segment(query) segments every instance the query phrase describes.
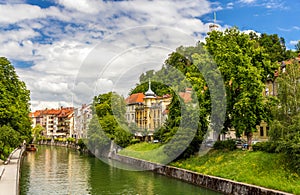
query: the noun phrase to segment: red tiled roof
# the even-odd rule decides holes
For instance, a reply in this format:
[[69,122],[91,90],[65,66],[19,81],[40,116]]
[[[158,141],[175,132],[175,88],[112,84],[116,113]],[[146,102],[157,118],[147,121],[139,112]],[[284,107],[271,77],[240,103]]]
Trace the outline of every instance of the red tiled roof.
[[126,104],[132,104],[139,103],[143,103],[143,98],[146,96],[142,93],[138,93],[130,95],[127,99],[126,97]]
[[65,107],[67,108],[53,109],[38,110],[34,112],[29,113],[30,117],[35,117],[33,118],[39,117],[43,115],[57,115],[59,117],[66,117],[71,114],[74,110],[74,108],[72,107]]

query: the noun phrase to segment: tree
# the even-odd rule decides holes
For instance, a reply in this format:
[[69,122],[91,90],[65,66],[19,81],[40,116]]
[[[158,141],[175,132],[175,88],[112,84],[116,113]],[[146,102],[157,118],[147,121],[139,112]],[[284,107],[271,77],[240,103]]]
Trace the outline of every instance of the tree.
[[32,129],[33,142],[39,140],[40,136],[41,138],[41,133],[45,130],[44,127],[43,127],[39,124],[38,124],[33,128]]
[[100,151],[102,145],[105,150],[110,140],[114,140],[116,144],[122,147],[128,146],[132,138],[131,132],[124,127],[126,126],[125,111],[126,111],[124,98],[113,92],[110,92],[105,94],[101,94],[95,97],[93,103],[93,112],[97,115],[94,115],[92,121],[90,122],[88,134],[89,141],[88,145]]
[[[15,70],[11,63],[4,57],[0,57],[0,128],[5,126],[10,127],[13,131],[10,132],[15,135],[16,134],[20,144],[24,139],[28,142],[32,139],[31,134],[31,122],[29,116],[30,109],[29,108],[30,92],[26,88],[25,83],[19,80],[19,78],[15,72]],[[19,144],[15,142],[11,142],[15,144],[8,144],[10,140],[9,136],[7,141],[4,140],[3,144],[6,145],[6,144],[13,148]],[[11,139],[14,139],[13,136]],[[3,129],[0,130],[3,131]]]
[[268,100],[262,94],[264,83],[269,74],[273,72],[276,67],[272,64],[269,56],[255,39],[251,39],[250,35],[241,32],[236,28],[226,29],[225,32],[216,31],[210,32],[208,37],[206,39],[206,44],[205,46],[212,56],[223,76],[226,90],[227,106],[226,113],[225,130],[235,127],[237,136],[239,136],[244,132],[247,138],[249,146],[251,143],[253,132],[256,131],[256,125],[259,125],[262,120],[269,121],[268,110]]
[[299,53],[300,53],[300,39],[297,44],[295,46],[296,52]]
[[297,60],[292,60],[292,63],[286,66],[286,71],[281,73],[277,79],[276,82],[278,86],[277,93],[278,103],[273,109],[274,120],[272,122],[271,134],[270,135],[272,140],[286,139],[292,132],[294,128],[293,127],[297,122],[299,116],[300,104],[300,86],[299,81],[300,75],[299,64]]
[[277,93],[278,91],[278,103],[273,109],[274,120],[271,122],[270,137],[271,141],[276,142],[276,151],[278,151],[286,154],[287,163],[294,170],[298,173],[300,173],[300,121],[300,116],[299,112],[300,108],[300,80],[299,82],[300,75],[299,62],[296,60],[292,60],[292,63],[286,66],[286,71],[280,73],[277,79],[278,87]]
[[[163,76],[161,75],[161,80],[168,81],[172,81],[173,87],[175,90],[171,93],[173,98],[171,103],[169,106],[169,111],[168,118],[164,126],[159,129],[155,134],[156,138],[161,140],[165,144],[164,151],[169,156],[180,158],[186,158],[198,152],[202,141],[208,127],[208,119],[211,110],[210,105],[211,102],[209,92],[206,88],[206,83],[200,71],[201,62],[205,61],[205,53],[200,42],[196,46],[186,47],[180,47],[176,49],[176,52],[171,53],[165,63],[165,67],[161,70],[168,73]],[[179,92],[188,87],[192,87],[194,92],[191,103],[187,104],[176,94],[176,88]],[[159,74],[159,70],[155,75]],[[189,140],[192,136],[193,140]]]

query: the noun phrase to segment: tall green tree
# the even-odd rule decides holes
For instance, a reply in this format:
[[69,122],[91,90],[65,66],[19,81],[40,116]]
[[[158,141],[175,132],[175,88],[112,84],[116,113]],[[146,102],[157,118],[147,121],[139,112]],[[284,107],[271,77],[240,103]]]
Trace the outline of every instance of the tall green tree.
[[[25,83],[20,80],[16,73],[14,68],[10,62],[5,57],[0,57],[0,127],[6,126],[12,129],[12,134],[16,134],[20,144],[24,139],[28,142],[32,139],[31,134],[31,122],[29,116],[30,109],[29,108],[30,92],[26,88]],[[12,142],[11,143],[9,139],[3,143],[4,145],[8,144],[12,148],[18,146],[17,142]],[[1,131],[4,131],[2,127]]]
[[[164,148],[165,153],[171,156],[181,153],[177,158],[185,158],[198,152],[202,141],[207,130],[209,121],[208,120],[211,111],[210,102],[210,94],[208,90],[206,90],[206,82],[198,66],[204,65],[200,63],[201,60],[205,62],[205,53],[200,42],[196,46],[184,47],[180,47],[176,49],[176,52],[171,53],[165,62],[165,66],[163,70],[167,73],[159,78],[165,81],[172,81],[174,91],[172,93],[173,98],[171,103],[169,106],[169,111],[168,118],[164,126],[155,133],[155,136],[163,142],[168,144]],[[186,103],[182,100],[175,91],[184,91],[188,87],[193,89],[192,102]],[[193,136],[193,138],[188,144],[187,140]]]
[[241,32],[236,28],[232,28],[224,31],[225,32],[216,31],[210,32],[208,37],[206,39],[206,44],[205,46],[217,64],[223,76],[226,90],[227,106],[226,115],[225,130],[233,127],[236,131],[237,136],[239,136],[244,132],[247,137],[249,145],[251,143],[253,132],[256,131],[256,125],[259,125],[262,120],[269,121],[268,110],[268,100],[262,94],[264,82],[270,73],[271,75],[275,68],[264,48],[260,46],[256,39],[251,39],[250,35]]
[[[293,126],[298,123],[297,121],[299,117],[300,103],[300,73],[299,64],[297,60],[292,60],[292,63],[286,66],[285,72],[281,72],[279,76],[276,81],[278,87],[277,92],[278,103],[273,109],[274,120],[272,122],[271,134],[270,135],[272,140],[288,139],[288,137],[294,130]],[[296,131],[300,132],[300,128]]]
[[270,135],[271,141],[276,142],[276,151],[280,152],[285,153],[286,157],[286,161],[294,171],[300,173],[300,115],[299,111],[300,107],[300,75],[299,62],[293,59],[291,64],[287,64],[285,71],[280,73],[276,81],[278,85],[278,90],[277,88],[278,96],[278,103],[273,109],[273,113],[274,119],[271,123]]
[[295,46],[296,51],[299,55],[300,51],[300,39],[297,44]]
[[[101,94],[95,97],[93,102],[94,108],[94,117],[93,121],[89,127],[91,142],[91,146],[100,146],[104,144],[106,146],[108,140],[114,140],[117,145],[124,147],[128,146],[132,138],[132,135],[126,127],[125,111],[125,102],[124,98],[112,92],[110,92],[105,94]],[[100,143],[97,145],[97,139]]]

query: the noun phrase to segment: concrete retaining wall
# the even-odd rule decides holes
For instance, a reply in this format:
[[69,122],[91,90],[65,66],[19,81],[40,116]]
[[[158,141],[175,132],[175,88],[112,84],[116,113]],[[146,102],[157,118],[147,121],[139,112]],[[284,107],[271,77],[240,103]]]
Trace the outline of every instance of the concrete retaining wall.
[[170,166],[162,165],[142,160],[124,156],[118,155],[113,155],[112,159],[128,164],[139,167],[146,170],[150,170],[160,174],[178,179],[206,188],[226,194],[243,195],[291,195],[291,194],[275,190],[265,188],[253,185],[238,182],[230,180],[212,176],[205,175],[191,171],[178,168]]

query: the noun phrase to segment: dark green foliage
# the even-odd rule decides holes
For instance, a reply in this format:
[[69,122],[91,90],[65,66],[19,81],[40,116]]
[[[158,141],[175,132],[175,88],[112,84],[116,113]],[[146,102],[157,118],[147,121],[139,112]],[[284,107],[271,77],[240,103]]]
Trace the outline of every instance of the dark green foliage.
[[276,148],[278,147],[278,143],[276,142],[268,141],[266,142],[259,142],[253,145],[252,146],[253,151],[262,151],[270,153],[274,153],[280,151]]
[[[151,88],[155,93],[156,95],[161,96],[166,95],[164,94],[169,94],[171,93],[171,89],[167,86],[164,84],[160,82],[154,81],[151,80]],[[149,81],[145,82],[136,86],[132,91],[131,89],[130,96],[131,94],[140,93],[144,93],[148,90],[149,86],[148,82]],[[153,77],[151,78],[156,80],[155,77]]]
[[[14,67],[11,64],[6,58],[0,56],[0,139],[2,142],[0,145],[0,153],[3,157],[7,157],[6,151],[18,146],[24,139],[29,143],[32,139],[31,134],[31,122],[29,116],[29,108],[30,92],[26,88],[25,83],[19,80],[18,76],[16,75]],[[9,132],[9,134],[6,133]]]
[[231,151],[236,149],[236,145],[235,140],[230,139],[228,140],[220,141],[216,141],[213,146],[214,149],[221,150],[229,150]]
[[135,144],[140,143],[140,139],[132,139],[130,142],[131,145]]
[[132,138],[132,135],[127,129],[123,128],[125,125],[125,103],[124,99],[115,93],[110,92],[105,94],[101,94],[95,98],[93,103],[94,107],[94,113],[97,113],[93,117],[89,125],[88,136],[88,145],[89,149],[96,149],[102,153],[107,153],[107,149],[109,148],[111,139],[112,140],[121,147],[125,147],[129,145]]
[[298,41],[298,42],[295,46],[296,52],[299,53],[300,53],[300,41]]
[[[170,156],[178,156],[178,158],[185,158],[198,152],[202,141],[208,126],[208,120],[211,110],[210,92],[207,88],[207,84],[202,74],[203,71],[206,75],[214,74],[209,69],[211,60],[203,48],[203,43],[197,43],[197,45],[189,47],[180,47],[176,49],[176,52],[171,53],[160,71],[155,72],[147,72],[147,74],[139,77],[144,79],[152,76],[151,80],[159,82],[171,87],[173,91],[169,92],[173,98],[169,108],[168,118],[164,126],[155,132],[154,138],[159,140],[166,145],[164,148],[164,152]],[[184,92],[186,88],[193,88],[192,101],[187,104],[178,96],[178,92]],[[213,81],[208,78],[209,84],[214,85]],[[145,84],[144,91],[148,89]],[[225,96],[223,92],[222,97]],[[145,83],[148,80],[144,80]]]
[[77,144],[79,146],[80,150],[82,150],[86,149],[86,145],[83,139],[78,139]]

